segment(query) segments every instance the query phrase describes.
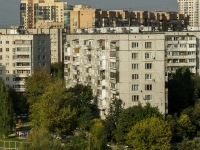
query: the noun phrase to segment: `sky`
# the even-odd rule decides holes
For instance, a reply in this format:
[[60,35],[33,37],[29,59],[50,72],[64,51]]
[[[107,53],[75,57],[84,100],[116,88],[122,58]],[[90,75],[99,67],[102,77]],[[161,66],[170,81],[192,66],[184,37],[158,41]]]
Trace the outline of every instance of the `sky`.
[[[103,10],[114,10],[118,9],[135,10],[149,10],[147,11],[161,10],[165,11],[168,10],[173,11],[177,11],[178,6],[177,5],[177,0],[61,0],[69,3],[69,5],[84,4],[89,4],[93,7],[97,7],[102,9]],[[0,28],[4,28],[8,27],[12,25],[19,25],[20,15],[20,10],[19,6],[20,4],[20,0],[0,0]]]

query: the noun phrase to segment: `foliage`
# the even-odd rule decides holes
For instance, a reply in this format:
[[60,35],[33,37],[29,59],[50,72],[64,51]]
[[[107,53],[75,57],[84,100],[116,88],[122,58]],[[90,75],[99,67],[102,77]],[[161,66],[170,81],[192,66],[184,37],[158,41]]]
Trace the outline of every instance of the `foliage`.
[[31,119],[35,126],[38,126],[45,127],[49,132],[54,133],[54,132],[60,134],[65,133],[63,134],[70,133],[75,127],[75,123],[76,111],[75,109],[71,109],[71,107],[66,104],[69,95],[66,92],[65,86],[62,80],[61,80],[51,84],[45,88],[45,92],[38,101],[31,105],[30,109],[31,115]]
[[70,88],[66,91],[70,93],[70,97],[66,103],[72,107],[77,109],[77,116],[78,126],[83,129],[85,130],[89,130],[91,120],[95,118],[96,117],[96,113],[97,109],[96,106],[91,103],[92,98],[93,100],[93,95],[92,90],[90,86],[86,86],[79,84],[78,84],[73,87]]
[[65,150],[88,150],[89,142],[88,138],[85,133],[81,132],[82,133],[78,133],[78,135],[76,135],[72,136],[69,143],[67,143]]
[[64,75],[64,66],[63,62],[57,62],[52,64],[51,65],[51,73],[53,77],[53,78],[57,79],[58,78],[63,79]]
[[116,141],[115,137],[116,129],[116,125],[118,121],[120,115],[123,110],[123,101],[120,99],[115,99],[110,105],[110,107],[108,111],[108,114],[106,115],[105,126],[105,133],[108,141]]
[[15,116],[12,105],[12,102],[9,96],[8,91],[4,85],[4,82],[1,78],[0,81],[0,105],[1,103],[0,108],[0,134],[4,137],[6,138],[12,131],[13,127],[14,129],[15,123]]
[[108,149],[105,135],[104,125],[102,121],[103,120],[98,119],[94,119],[93,121],[92,119],[92,126],[90,130],[89,136],[90,140],[90,145],[92,150],[104,150]]
[[33,128],[28,136],[27,141],[22,143],[20,149],[21,150],[64,150],[64,148],[61,144],[60,142],[55,139],[53,139],[52,135],[46,130],[42,128],[38,129],[40,128],[35,128],[34,130]]
[[200,139],[195,139],[191,141],[190,142],[188,138],[184,138],[182,142],[178,144],[177,148],[179,149],[177,150],[200,150]]
[[194,81],[191,75],[190,69],[186,67],[182,67],[178,69],[177,68],[176,73],[172,74],[172,76],[168,83],[169,95],[169,113],[179,113],[184,109],[190,106],[194,106],[196,100],[195,91],[195,86]]
[[181,133],[182,137],[191,137],[194,133],[196,129],[196,128],[191,122],[189,117],[187,116],[189,115],[181,115],[177,122],[179,127],[181,128]]
[[52,78],[49,72],[46,68],[36,68],[38,69],[34,69],[34,74],[32,74],[32,76],[27,77],[26,81],[25,82],[25,88],[26,86],[25,93],[25,97],[26,97],[28,102],[30,105],[39,100],[41,95],[45,93],[45,87],[46,87],[52,82]]
[[128,144],[133,146],[135,150],[143,150],[141,149],[155,150],[159,149],[160,150],[166,150],[170,148],[170,142],[172,134],[166,122],[163,120],[157,117],[149,117],[151,118],[147,118],[135,124],[130,131],[127,136],[127,144]]
[[143,106],[139,103],[137,106],[133,106],[126,109],[120,114],[119,119],[117,124],[117,128],[115,136],[118,143],[124,143],[126,139],[125,138],[125,137],[130,130],[132,126],[133,126],[138,122],[144,119],[152,116],[156,116],[161,118],[163,117],[161,113],[159,111],[157,107],[152,107],[149,102],[148,104],[147,102],[146,106],[142,107]]

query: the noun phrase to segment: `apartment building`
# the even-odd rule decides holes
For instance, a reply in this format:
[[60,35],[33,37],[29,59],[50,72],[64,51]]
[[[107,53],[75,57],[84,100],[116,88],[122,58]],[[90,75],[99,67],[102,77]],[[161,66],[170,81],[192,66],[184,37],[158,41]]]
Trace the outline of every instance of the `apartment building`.
[[43,20],[49,22],[56,22],[58,23],[60,27],[69,28],[70,23],[70,16],[69,18],[70,13],[69,13],[73,8],[74,7],[67,4],[69,3],[65,2],[60,2],[60,0],[21,0],[20,9],[20,26],[22,26],[26,29],[33,29],[37,27],[36,24],[38,21],[39,20]]
[[195,27],[199,27],[200,25],[200,11],[199,13],[200,9],[199,11],[200,5],[199,0],[180,0],[176,1],[178,2],[178,12],[182,14],[188,14],[189,16],[189,26]]
[[137,26],[137,27],[141,26],[142,27],[146,26],[152,27],[156,30],[161,31],[180,31],[187,27],[189,22],[189,18],[188,15],[184,14],[180,14],[176,12],[168,12],[156,11],[152,12],[144,11],[134,11],[116,10],[102,11],[101,9],[97,8],[93,8],[89,5],[75,5],[73,11],[70,11],[70,33],[75,33],[76,31],[74,30],[81,28],[91,28],[112,27],[126,27],[130,26],[133,27]]
[[49,71],[50,69],[50,65],[51,61],[49,55],[50,57],[50,36],[48,35],[42,34],[38,35],[34,34],[16,34],[16,30],[10,30],[9,34],[2,33],[0,30],[0,78],[2,78],[5,82],[6,87],[10,87],[16,90],[16,92],[23,92],[25,91],[25,87],[24,82],[27,76],[29,76],[33,74],[34,67],[35,68],[39,68],[45,66]]
[[188,32],[179,32],[181,33],[175,32],[166,32],[165,38],[166,56],[166,72],[170,73],[175,72],[175,70],[179,67],[184,66],[188,67],[193,74],[199,74],[199,59],[198,48],[199,46],[197,42],[197,38],[191,31],[190,35]]
[[147,33],[139,34],[141,33],[129,34],[113,34],[109,33],[105,34],[73,34],[67,35],[68,43],[65,45],[64,60],[65,65],[64,70],[65,78],[68,86],[72,86],[78,83],[81,83],[86,85],[90,85],[93,90],[94,98],[94,103],[98,106],[101,118],[105,118],[109,105],[113,99],[118,98],[122,99],[125,105],[125,108],[135,105],[137,105],[139,101],[143,106],[149,101],[153,106],[157,106],[162,113],[168,113],[167,102],[167,92],[165,88],[165,33]]
[[51,63],[60,62],[64,61],[63,60],[63,55],[64,49],[63,45],[65,44],[66,40],[66,29],[53,28],[35,29],[21,29],[20,27],[16,26],[11,26],[11,28],[7,29],[0,29],[0,33],[3,34],[7,34],[5,35],[12,34],[28,34],[33,35],[31,34],[37,35],[41,34],[41,35],[45,34],[49,34],[50,36],[50,53],[48,57],[52,58],[51,59]]

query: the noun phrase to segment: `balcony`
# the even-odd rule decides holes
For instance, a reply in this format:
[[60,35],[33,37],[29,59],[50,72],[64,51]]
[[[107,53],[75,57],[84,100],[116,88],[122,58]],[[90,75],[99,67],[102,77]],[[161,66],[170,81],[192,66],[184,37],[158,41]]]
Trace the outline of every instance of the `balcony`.
[[76,61],[74,62],[73,63],[74,66],[79,66],[80,62]]

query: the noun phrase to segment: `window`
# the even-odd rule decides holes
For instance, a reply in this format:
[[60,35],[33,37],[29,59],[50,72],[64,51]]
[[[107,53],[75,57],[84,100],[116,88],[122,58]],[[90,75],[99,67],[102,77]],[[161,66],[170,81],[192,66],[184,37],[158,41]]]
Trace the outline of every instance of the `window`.
[[152,100],[152,95],[145,95],[145,100]]
[[151,80],[152,79],[152,75],[150,74],[145,74],[145,80]]
[[46,45],[46,41],[43,41],[43,45]]
[[38,41],[38,45],[41,45],[41,41]]
[[39,67],[41,67],[41,63],[39,61],[38,66]]
[[9,77],[6,77],[6,81],[9,81]]
[[9,41],[6,41],[6,44],[9,44]]
[[132,101],[137,102],[139,99],[139,95],[133,95],[132,97]]
[[0,41],[0,44],[2,44],[2,41]]
[[132,42],[132,48],[138,48],[139,45],[138,42]]
[[6,51],[9,52],[9,48],[6,48]]
[[180,44],[180,48],[186,48],[186,44]]
[[43,62],[43,66],[46,66],[46,64],[47,63]]
[[132,64],[132,69],[139,69],[139,64]]
[[189,44],[189,48],[195,48],[197,46],[194,44]]
[[132,89],[133,91],[137,91],[139,87],[139,85],[132,85]]
[[2,75],[3,74],[3,70],[0,70],[0,75]]
[[145,53],[145,59],[153,58],[152,57],[152,53]]
[[152,63],[145,63],[145,69],[152,69]]
[[46,55],[43,55],[43,59],[46,59]]
[[9,66],[9,63],[6,63],[6,66]]
[[40,54],[39,56],[38,54],[38,60],[42,59],[41,58]]
[[38,48],[38,52],[41,52],[41,48]]
[[152,48],[152,42],[145,42],[145,48]]
[[2,67],[2,63],[0,63],[0,67]]
[[145,90],[152,90],[152,84],[146,84],[145,86]]
[[138,53],[132,53],[132,59],[136,59],[134,60],[138,59]]
[[0,50],[1,53],[3,51],[1,47]]
[[139,78],[139,74],[132,74],[132,79],[134,80],[138,80]]
[[43,52],[46,52],[46,48],[43,48]]
[[6,55],[6,59],[9,59],[9,55]]
[[6,74],[10,73],[9,72],[9,70],[6,70]]
[[1,54],[0,56],[0,60],[2,60],[3,59]]

